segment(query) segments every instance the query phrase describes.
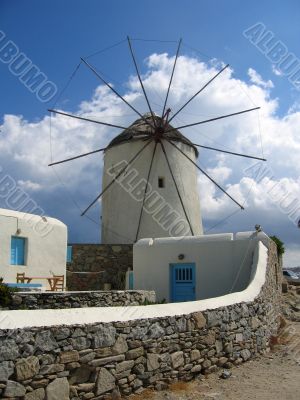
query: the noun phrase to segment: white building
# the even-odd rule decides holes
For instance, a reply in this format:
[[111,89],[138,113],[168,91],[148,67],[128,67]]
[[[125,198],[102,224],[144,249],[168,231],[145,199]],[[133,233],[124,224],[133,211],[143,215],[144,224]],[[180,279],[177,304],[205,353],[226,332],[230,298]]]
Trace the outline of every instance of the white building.
[[268,236],[262,232],[243,232],[235,235],[231,234],[204,235],[196,237],[147,239],[140,240],[133,246],[133,271],[134,281],[133,288],[140,290],[155,290],[158,301],[174,302],[200,300],[218,297],[246,289],[252,279],[257,259],[258,244],[261,240],[267,247],[269,242]]
[[[67,229],[66,225],[56,219],[4,209],[0,209],[0,275],[4,280],[5,283],[16,283],[16,279],[17,273],[25,273],[25,276],[46,278],[55,275],[66,275]],[[47,279],[34,279],[31,283],[40,283],[44,286],[47,286]]]
[[[162,140],[187,216],[192,228],[192,233],[160,143],[157,143],[150,176],[148,177],[152,157],[156,141],[152,142],[128,168],[120,177],[102,196],[102,243],[133,243],[138,239],[148,237],[173,237],[185,235],[199,235],[203,234],[198,189],[196,167],[182,154],[164,138],[170,139],[191,159],[195,162],[199,152],[186,137],[177,130],[173,130],[163,136]],[[146,143],[145,139],[149,138],[149,126],[140,118],[112,141],[104,153],[104,164],[102,186],[102,191]],[[147,180],[149,184],[143,212],[141,213],[144,191]],[[150,119],[147,113],[144,117]]]

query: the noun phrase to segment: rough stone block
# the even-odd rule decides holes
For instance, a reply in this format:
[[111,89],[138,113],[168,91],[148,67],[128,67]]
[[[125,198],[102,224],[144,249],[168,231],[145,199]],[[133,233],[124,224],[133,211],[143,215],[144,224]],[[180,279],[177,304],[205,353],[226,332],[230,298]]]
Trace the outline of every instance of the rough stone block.
[[47,400],[69,400],[69,385],[68,381],[66,377],[62,378],[57,378],[48,385],[46,389],[46,396]]
[[251,320],[251,327],[254,331],[255,330],[261,325],[260,319],[259,321],[259,318],[255,317],[252,317]]
[[241,357],[242,357],[244,361],[246,361],[251,358],[251,352],[247,349],[245,349],[241,351]]
[[215,344],[215,332],[213,331],[209,331],[208,334],[202,337],[202,342],[207,345],[211,345]]
[[160,337],[164,335],[164,329],[161,327],[159,323],[155,323],[151,325],[147,333],[147,337],[151,339],[159,338]]
[[184,356],[182,351],[179,351],[171,354],[171,360],[172,366],[175,370],[184,364]]
[[17,345],[14,340],[12,340],[8,339],[1,343],[0,348],[0,362],[5,361],[15,360],[19,355],[19,349]]
[[148,353],[147,356],[147,370],[149,371],[153,371],[158,369],[160,365],[159,359],[159,355],[158,354]]
[[104,358],[98,359],[94,359],[88,364],[94,367],[101,366],[108,364],[112,364],[111,363],[123,361],[125,359],[125,355],[123,354],[119,354],[121,355],[112,356]]
[[84,383],[88,382],[92,371],[91,372],[91,367],[90,367],[86,365],[81,365],[80,367],[76,369],[71,371],[71,375],[69,381],[71,385],[75,384]]
[[98,396],[115,388],[115,378],[107,369],[103,368],[100,368],[96,384],[96,395]]
[[196,365],[191,369],[191,373],[200,373],[202,369],[202,366],[200,365]]
[[58,347],[58,345],[54,337],[54,336],[50,330],[45,330],[47,331],[42,331],[37,333],[35,340],[35,344],[36,348],[42,351],[47,352],[53,350]]
[[134,365],[134,361],[132,360],[127,360],[129,361],[124,361],[116,365],[116,374],[118,374],[122,372],[127,370],[131,370],[131,369]]
[[202,362],[202,367],[205,369],[209,368],[211,365],[211,361],[209,360],[204,360],[203,364]]
[[89,339],[85,337],[76,337],[71,339],[72,347],[77,350],[81,350],[86,349],[90,347],[91,343],[90,339]]
[[127,342],[123,336],[119,336],[116,341],[112,349],[113,354],[122,354],[127,352],[128,348]]
[[35,389],[39,388],[43,388],[47,386],[49,382],[49,379],[37,379],[39,380],[35,380],[31,382],[31,387]]
[[67,351],[60,353],[60,363],[68,363],[75,362],[79,360],[79,355],[78,351],[74,350],[70,351]]
[[39,360],[38,358],[34,356],[30,356],[30,357],[20,359],[17,361],[15,366],[16,370],[16,376],[18,381],[21,381],[26,380],[33,377],[39,373],[40,366],[39,364]]
[[104,347],[106,348],[102,348],[96,349],[94,350],[97,357],[107,357],[113,355],[113,352],[111,347]]
[[2,361],[4,362],[0,363],[0,382],[7,381],[9,378],[14,372],[14,363],[11,361]]
[[130,350],[126,353],[126,359],[130,360],[135,359],[139,357],[143,356],[144,352],[144,348],[142,347],[138,347],[140,348],[137,348]]
[[217,363],[219,367],[225,366],[224,365],[228,360],[228,358],[226,357],[220,357]]
[[45,390],[42,388],[38,388],[40,389],[33,390],[33,391],[26,394],[24,398],[24,400],[44,400],[45,398]]
[[9,380],[8,379],[7,384],[4,393],[4,397],[12,398],[17,397],[21,397],[25,395],[26,391],[25,387],[21,384],[17,382]]
[[99,326],[97,331],[95,333],[93,339],[93,347],[95,348],[99,348],[112,346],[115,344],[116,340],[115,335],[116,337],[116,329],[112,326]]
[[39,373],[42,375],[47,375],[54,374],[58,372],[60,372],[64,370],[64,365],[62,364],[49,364],[51,365],[47,365],[41,366]]
[[242,333],[237,333],[235,336],[235,342],[239,343],[244,341],[244,338]]
[[190,354],[190,358],[192,362],[197,360],[200,359],[201,355],[199,350],[197,349],[193,349],[195,350],[192,350]]

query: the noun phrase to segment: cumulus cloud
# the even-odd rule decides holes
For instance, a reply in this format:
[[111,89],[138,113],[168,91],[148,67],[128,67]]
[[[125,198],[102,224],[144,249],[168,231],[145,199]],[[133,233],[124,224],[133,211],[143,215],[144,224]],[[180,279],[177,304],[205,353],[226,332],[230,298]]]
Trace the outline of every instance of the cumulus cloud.
[[[274,83],[265,80],[253,69],[249,68],[250,83],[238,79],[229,67],[216,79],[171,122],[175,127],[259,106],[260,110],[181,130],[192,142],[236,152],[267,157],[268,164],[244,158],[207,150],[200,149],[199,164],[232,196],[245,207],[245,211],[239,213],[236,205],[203,175],[199,175],[199,189],[204,223],[207,229],[217,224],[213,231],[233,231],[253,229],[255,223],[260,223],[268,233],[278,235],[286,242],[287,254],[291,251],[290,260],[296,260],[299,229],[294,225],[299,211],[296,202],[300,197],[299,158],[300,144],[298,130],[300,123],[300,113],[297,108],[291,108],[286,115],[278,117],[279,100],[270,94]],[[27,121],[22,115],[5,115],[1,128],[0,147],[2,154],[2,168],[11,174],[21,187],[31,192],[36,200],[47,212],[64,220],[70,227],[71,241],[86,240],[98,240],[100,219],[95,210],[91,212],[93,221],[79,217],[80,212],[101,190],[102,158],[101,153],[52,168],[48,168],[48,163],[104,147],[118,134],[120,130],[57,115],[51,117],[51,141],[50,136],[50,119],[48,115],[37,121]],[[218,72],[223,65],[215,61],[206,63],[196,58],[185,56],[179,56],[168,104],[173,113]],[[68,110],[66,101],[64,111],[99,120],[127,126],[137,118],[128,107],[107,88],[101,85],[96,87],[91,97],[78,104],[76,108]],[[144,84],[155,112],[161,112],[174,60],[166,53],[149,55],[145,62]],[[126,100],[143,113],[148,111],[137,78],[129,75],[124,83]],[[289,214],[289,199],[294,202],[294,221]]]
[[264,81],[259,73],[252,68],[249,68],[248,71],[248,76],[250,77],[250,81],[255,84],[264,88],[273,88],[274,86],[273,82],[271,80],[265,81]]

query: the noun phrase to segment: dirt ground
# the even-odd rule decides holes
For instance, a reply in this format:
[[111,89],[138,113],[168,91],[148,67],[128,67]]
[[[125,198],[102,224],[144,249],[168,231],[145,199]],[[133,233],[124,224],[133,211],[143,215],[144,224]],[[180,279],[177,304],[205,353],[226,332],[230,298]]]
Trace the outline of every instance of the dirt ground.
[[220,378],[222,371],[207,376],[188,383],[180,382],[174,384],[167,390],[157,392],[146,390],[139,395],[130,397],[131,399],[138,400],[154,399],[159,400],[233,400],[300,400],[300,296],[296,294],[296,289],[284,295],[285,303],[284,315],[289,318],[278,339],[269,353],[247,362],[238,367],[228,370],[231,374],[230,378],[224,379]]

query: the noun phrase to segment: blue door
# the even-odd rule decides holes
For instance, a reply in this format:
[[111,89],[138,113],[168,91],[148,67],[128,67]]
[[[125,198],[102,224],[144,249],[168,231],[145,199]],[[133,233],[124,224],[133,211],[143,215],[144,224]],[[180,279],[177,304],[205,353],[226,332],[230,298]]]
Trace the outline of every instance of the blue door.
[[196,300],[195,287],[195,263],[184,264],[180,263],[178,264],[171,264],[171,302],[181,302],[192,301]]

